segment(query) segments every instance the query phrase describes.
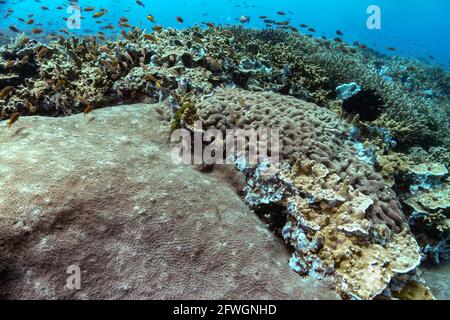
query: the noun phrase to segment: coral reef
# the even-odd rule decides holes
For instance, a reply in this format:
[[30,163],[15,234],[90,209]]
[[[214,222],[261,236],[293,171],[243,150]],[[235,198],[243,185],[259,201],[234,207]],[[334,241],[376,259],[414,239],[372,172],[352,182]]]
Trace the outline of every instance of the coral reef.
[[[116,41],[103,41],[97,37],[75,38],[62,38],[46,45],[18,36],[12,44],[1,48],[0,56],[3,61],[0,65],[1,83],[15,86],[17,89],[11,97],[0,102],[0,107],[5,119],[10,114],[17,111],[26,114],[62,115],[82,111],[87,103],[99,107],[120,103],[141,101],[147,98],[160,100],[167,97],[167,92],[155,86],[155,80],[160,81],[163,89],[181,92],[209,93],[216,86],[233,83],[245,89],[255,91],[272,91],[290,95],[325,106],[331,104],[336,97],[335,88],[355,81],[364,93],[372,93],[378,100],[374,123],[381,128],[388,129],[403,149],[416,145],[427,147],[449,145],[448,104],[448,73],[419,64],[413,69],[410,62],[383,60],[361,48],[341,43],[333,43],[328,40],[311,38],[298,33],[281,30],[251,30],[238,27],[219,27],[204,29],[193,27],[185,30],[168,29],[150,34],[135,27]],[[430,97],[423,94],[427,89],[437,93]],[[431,86],[436,77],[437,84]],[[409,82],[405,83],[406,74]],[[399,65],[403,65],[401,73]]]
[[[356,151],[345,140],[346,126],[333,112],[294,98],[266,92],[254,93],[237,89],[217,89],[215,93],[197,104],[197,114],[205,129],[213,127],[223,131],[237,126],[242,129],[280,128],[280,137],[283,142],[282,156],[285,161],[278,167],[263,161],[256,167],[246,166],[245,159],[237,159],[237,166],[247,176],[246,201],[255,210],[271,210],[275,207],[288,218],[285,226],[278,225],[277,231],[295,250],[290,262],[291,267],[299,273],[322,278],[328,274],[335,274],[340,280],[337,290],[344,296],[362,299],[371,299],[384,292],[394,277],[415,271],[421,261],[419,246],[407,228],[406,220],[396,200],[395,194],[386,186],[382,177],[369,166],[355,156]],[[246,105],[239,104],[242,99]]]
[[430,260],[436,263],[450,259],[450,193],[449,174],[448,170],[444,165],[437,163],[428,163],[426,164],[416,165],[411,168],[409,173],[412,180],[410,184],[410,191],[405,198],[404,202],[410,208],[409,219],[410,224],[417,235],[423,251]]
[[[283,147],[281,155],[292,163],[300,163],[306,175],[310,173],[314,165],[319,165],[323,173],[324,180],[311,182],[311,193],[314,187],[318,190],[328,189],[330,193],[337,194],[345,183],[369,197],[373,199],[373,205],[367,215],[374,224],[387,224],[389,228],[397,232],[405,228],[405,219],[396,201],[395,194],[385,186],[384,180],[374,170],[354,156],[355,150],[345,142],[346,129],[344,124],[333,112],[291,97],[279,95],[267,92],[255,93],[234,89],[218,89],[212,97],[205,99],[197,104],[197,114],[202,121],[204,128],[214,127],[223,130],[238,127],[243,129],[264,127],[269,128],[280,128]],[[245,106],[240,105],[240,97],[245,101]]]
[[[288,268],[289,253],[282,242],[275,238],[249,209],[225,180],[203,174],[188,166],[178,166],[171,162],[171,146],[162,138],[170,134],[166,122],[162,121],[155,109],[163,105],[139,104],[94,110],[88,122],[81,114],[56,119],[47,117],[25,117],[13,134],[8,130],[0,130],[0,156],[2,160],[0,182],[0,299],[249,299],[339,299],[327,282],[314,279],[301,279]],[[80,266],[82,290],[67,290],[67,268],[72,265]]]
[[437,263],[449,258],[449,201],[450,127],[450,77],[448,72],[407,59],[383,57],[359,45],[306,36],[287,26],[280,25],[278,29],[257,30],[217,26],[204,29],[197,26],[182,30],[166,29],[151,33],[144,29],[132,28],[113,41],[91,36],[83,38],[61,37],[48,43],[41,43],[21,33],[0,49],[0,121],[18,115],[66,116],[120,104],[142,102],[167,102],[157,112],[173,130],[183,128],[197,133],[196,121],[200,120],[204,128],[214,127],[220,130],[272,128],[279,129],[283,146],[280,165],[275,166],[263,160],[254,168],[236,159],[237,166],[246,176],[245,198],[248,204],[293,250],[289,264],[296,272],[323,279],[331,275],[337,278],[337,288],[343,297],[370,299],[380,295],[396,298],[430,297],[429,291],[423,286],[417,268],[422,256]]
[[[373,203],[372,199],[349,187],[338,195],[320,189],[314,194],[304,188],[304,184],[292,180],[298,178],[298,173],[288,167],[272,170],[267,174],[269,165],[263,161],[257,167],[245,166],[239,158],[238,165],[246,175],[248,183],[245,189],[247,201],[253,209],[263,206],[268,206],[265,210],[269,211],[275,205],[287,215],[287,222],[281,230],[282,237],[294,250],[289,264],[293,270],[303,275],[308,275],[313,278],[323,279],[333,274],[338,280],[336,289],[342,296],[357,299],[372,299],[382,294],[388,289],[393,292],[401,291],[404,287],[398,284],[395,289],[390,282],[400,274],[414,273],[421,260],[420,252],[416,241],[407,230],[397,234],[392,232],[384,225],[374,225],[365,218],[365,212]],[[320,168],[315,168],[315,173],[320,172]],[[311,177],[311,183],[315,175]]]

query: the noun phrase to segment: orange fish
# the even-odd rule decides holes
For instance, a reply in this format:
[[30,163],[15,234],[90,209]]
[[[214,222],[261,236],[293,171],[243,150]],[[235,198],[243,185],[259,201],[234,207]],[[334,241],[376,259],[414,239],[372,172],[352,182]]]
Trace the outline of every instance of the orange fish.
[[93,15],[93,18],[98,18],[104,15],[105,13],[105,11],[101,11],[96,13]]
[[9,119],[7,123],[9,129],[10,128],[11,128],[14,123],[17,122],[20,116],[20,113],[18,112],[14,113],[13,113]]
[[157,41],[156,37],[151,34],[144,34],[144,38],[153,42],[157,42]]
[[38,58],[42,59],[47,54],[48,50],[48,48],[44,47],[42,47],[38,52],[37,54]]
[[57,80],[59,81],[55,84],[55,88],[53,89],[58,90],[64,86],[66,82],[64,81],[66,80],[60,79],[62,80]]
[[0,99],[2,99],[7,97],[16,89],[12,86],[7,86],[3,88],[0,92]]
[[84,109],[83,114],[84,112],[84,116],[85,116],[90,113],[94,110],[94,106],[88,104],[88,106]]
[[152,30],[156,32],[158,32],[162,30],[164,28],[161,26],[156,26],[152,27]]

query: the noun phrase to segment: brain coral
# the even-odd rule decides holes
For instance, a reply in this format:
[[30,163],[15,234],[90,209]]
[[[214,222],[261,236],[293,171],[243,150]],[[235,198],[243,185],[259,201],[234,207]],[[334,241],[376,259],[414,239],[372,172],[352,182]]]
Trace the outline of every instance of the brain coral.
[[[297,163],[301,173],[296,176],[295,181],[302,184],[305,191],[317,197],[338,199],[341,188],[351,188],[370,198],[372,203],[366,211],[366,218],[376,225],[386,225],[395,232],[399,232],[406,228],[405,218],[400,208],[393,191],[386,186],[382,176],[375,172],[372,167],[357,158],[353,147],[346,142],[346,126],[332,111],[298,99],[269,92],[249,92],[238,89],[218,89],[212,96],[205,99],[197,105],[198,115],[203,122],[204,128],[213,127],[224,130],[236,127],[244,129],[253,129],[266,128],[279,129],[282,142],[281,157],[293,163]],[[315,172],[318,167],[322,172]]]
[[336,289],[344,298],[370,299],[387,292],[397,292],[410,281],[407,275],[403,285],[390,285],[399,275],[412,274],[421,261],[419,247],[405,225],[405,218],[397,203],[396,196],[374,169],[359,159],[351,144],[347,143],[345,124],[330,110],[290,97],[268,92],[253,93],[237,89],[220,89],[197,104],[197,115],[202,120],[204,129],[215,127],[221,130],[237,127],[243,129],[255,129],[266,128],[279,129],[283,144],[281,164],[271,164],[264,160],[256,167],[246,165],[239,156],[236,160],[237,166],[247,177],[247,185],[244,190],[248,204],[255,209],[268,205],[268,211],[277,206],[287,215],[287,222],[281,232],[284,239],[294,250],[290,263],[291,268],[302,275],[307,274],[314,277],[335,274],[337,281]]

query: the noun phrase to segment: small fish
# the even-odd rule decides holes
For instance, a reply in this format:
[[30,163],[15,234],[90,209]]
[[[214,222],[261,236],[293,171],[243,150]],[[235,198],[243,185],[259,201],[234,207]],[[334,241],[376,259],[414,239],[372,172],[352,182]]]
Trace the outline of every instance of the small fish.
[[94,8],[96,7],[89,6],[85,8],[84,9],[85,12],[90,12],[96,9]]
[[286,15],[286,13],[282,11],[278,11],[277,14],[282,16]]
[[84,112],[83,110],[84,116],[85,116],[90,113],[94,110],[94,106],[89,104],[88,105],[84,110]]
[[244,99],[241,97],[239,97],[239,103],[243,109],[247,109],[247,106]]
[[26,23],[29,25],[33,24],[34,22],[34,20],[33,19],[29,19]]
[[155,108],[155,110],[161,117],[165,117],[165,113],[163,109],[159,108]]
[[21,32],[16,26],[12,25],[8,27],[10,28],[9,29],[14,32],[16,33],[20,33]]
[[396,51],[396,48],[392,47],[388,47],[387,50],[392,51]]
[[41,28],[36,28],[32,30],[33,35],[34,34],[38,34],[42,33],[43,29]]
[[181,16],[177,16],[176,19],[179,23],[183,23],[184,21],[182,17]]
[[317,31],[313,28],[308,28],[308,32],[309,31],[313,33],[314,33]]
[[6,98],[15,90],[14,86],[7,86],[3,88],[0,92],[0,99],[2,99]]
[[152,27],[152,30],[156,32],[160,32],[163,28],[164,27],[157,25],[159,26],[156,26]]
[[41,6],[41,9],[47,11],[49,10],[49,8],[45,6]]
[[343,36],[344,36],[343,32],[339,30],[337,30],[336,33],[337,35],[342,37]]
[[148,74],[144,76],[144,80],[146,80],[154,82],[158,89],[162,87],[161,86],[160,81],[153,76],[154,75]]
[[104,15],[105,13],[105,11],[101,11],[96,13],[93,15],[93,18],[98,18]]
[[140,6],[145,7],[145,5],[142,1],[138,0],[136,0],[136,4]]
[[156,21],[154,17],[154,16],[149,14],[148,16],[147,14],[147,18],[150,22],[155,23],[156,23]]
[[209,26],[208,27],[213,29],[214,27],[215,29],[215,25],[213,23],[209,22],[205,24],[207,25],[205,26]]
[[64,86],[66,82],[64,81],[66,80],[60,79],[62,80],[58,80],[58,81],[55,85],[54,90],[58,90]]
[[26,37],[22,39],[20,43],[20,45],[24,45],[28,43],[30,40],[28,37]]
[[13,124],[19,120],[20,114],[19,112],[16,112],[12,114],[7,123],[9,129],[10,128],[11,128]]
[[144,36],[143,34],[144,38],[153,42],[157,42],[157,41],[156,37],[151,34],[144,34]]
[[48,50],[48,48],[44,47],[42,47],[42,48],[38,50],[37,55],[39,59],[42,59],[47,54]]
[[239,22],[243,24],[251,22],[250,21],[250,17],[248,16],[243,16],[245,15],[241,16],[239,19]]

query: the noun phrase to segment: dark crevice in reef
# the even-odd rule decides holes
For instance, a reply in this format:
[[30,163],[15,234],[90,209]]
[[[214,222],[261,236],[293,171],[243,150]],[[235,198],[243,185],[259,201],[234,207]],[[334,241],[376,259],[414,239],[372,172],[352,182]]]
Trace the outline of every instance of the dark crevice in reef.
[[287,214],[284,206],[277,204],[273,204],[261,205],[254,209],[254,211],[257,215],[277,237],[282,238],[281,230],[285,226],[287,219]]
[[358,93],[350,98],[346,100],[344,100],[343,105],[344,110],[350,113],[357,113],[362,121],[373,121],[377,119],[381,114],[383,103],[382,99],[376,94],[374,90],[363,90]]

